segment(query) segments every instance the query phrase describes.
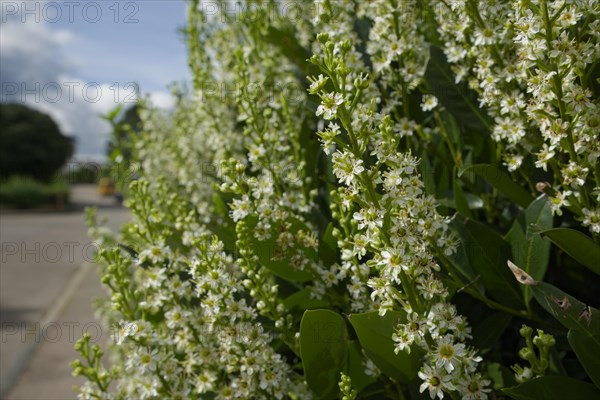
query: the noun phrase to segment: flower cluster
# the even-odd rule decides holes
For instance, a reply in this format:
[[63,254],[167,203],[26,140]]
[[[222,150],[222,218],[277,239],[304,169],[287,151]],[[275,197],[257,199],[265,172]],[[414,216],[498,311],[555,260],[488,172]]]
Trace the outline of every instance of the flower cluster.
[[503,160],[509,171],[534,167],[551,172],[553,190],[547,192],[552,198],[554,212],[561,216],[561,208],[568,208],[579,217],[592,233],[598,234],[600,230],[598,191],[600,184],[600,142],[598,136],[600,129],[600,103],[594,93],[596,68],[599,58],[600,3],[596,1],[557,1],[481,2],[462,0],[439,4],[435,8],[439,34],[444,43],[443,49],[456,74],[457,80],[465,80],[478,92],[480,103],[494,120],[492,137],[503,146]]
[[[473,350],[466,348],[464,342],[471,334],[464,317],[457,315],[456,308],[447,302],[448,290],[435,273],[441,269],[435,261],[431,247],[444,246],[444,251],[451,255],[454,250],[452,236],[448,229],[448,220],[437,213],[434,198],[425,194],[417,169],[418,161],[409,153],[400,153],[398,137],[393,134],[393,123],[390,117],[377,112],[362,100],[362,91],[367,88],[369,78],[346,67],[345,57],[350,47],[349,43],[334,45],[326,34],[320,34],[317,39],[323,43],[325,57],[311,59],[330,79],[334,94],[323,88],[316,92],[325,107],[329,98],[337,95],[345,99],[332,116],[342,124],[344,131],[334,143],[325,143],[325,149],[332,145],[337,148],[332,156],[333,172],[344,187],[339,193],[338,221],[341,227],[337,232],[338,241],[345,254],[341,268],[348,275],[357,275],[354,271],[363,269],[360,264],[366,264],[366,270],[363,274],[372,299],[377,306],[381,315],[392,309],[403,309],[407,315],[407,322],[399,325],[393,339],[396,344],[396,351],[411,351],[411,346],[422,347],[426,352],[426,363],[419,375],[424,381],[421,391],[428,388],[431,396],[443,398],[445,392],[457,391],[466,398],[486,398],[488,382],[475,372],[480,359]],[[329,130],[340,130],[339,126],[331,124]],[[351,294],[355,282],[350,282],[348,289]],[[355,308],[360,309],[364,304],[358,303]]]
[[[485,340],[515,333],[510,318],[552,325],[532,304],[534,288],[520,291],[505,265],[509,254],[524,261],[533,281],[542,280],[552,254],[548,240],[537,233],[553,226],[585,226],[594,234],[584,243],[590,250],[600,238],[600,173],[597,111],[598,1],[490,1],[318,0],[295,3],[294,18],[269,2],[214,2],[208,9],[202,0],[191,0],[187,30],[193,90],[173,89],[177,107],[169,113],[139,103],[143,130],[132,138],[132,157],[139,165],[139,179],[131,182],[125,199],[133,217],[118,236],[95,224],[93,210],[88,215],[90,234],[101,240],[102,280],[111,294],[99,311],[117,333],[108,350],[110,365],[103,367],[103,351],[84,337],[77,347],[83,357],[72,366],[89,381],[80,388],[80,398],[265,399],[362,398],[366,392],[383,396],[480,399],[495,398],[492,390],[510,382],[493,375],[500,352]],[[552,340],[541,332],[520,354],[532,367],[515,367],[520,382],[560,371],[547,361]],[[586,262],[568,247],[573,241],[562,241],[559,258],[574,257],[564,265]],[[484,317],[507,329],[485,334]],[[541,307],[564,303],[553,293]]]

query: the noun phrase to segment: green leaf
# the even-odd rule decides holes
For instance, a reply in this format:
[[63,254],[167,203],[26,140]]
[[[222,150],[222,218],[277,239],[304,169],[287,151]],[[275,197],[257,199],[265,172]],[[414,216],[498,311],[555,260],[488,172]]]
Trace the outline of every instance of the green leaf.
[[484,135],[489,135],[490,131],[490,119],[483,109],[479,108],[476,92],[468,88],[466,83],[462,83],[456,84],[454,75],[450,67],[442,50],[439,47],[431,45],[430,48],[430,59],[427,66],[425,74],[425,78],[431,91],[439,100],[442,105],[463,125],[470,130],[477,132]]
[[[313,279],[313,274],[307,271],[297,270],[292,267],[291,258],[298,251],[296,247],[287,250],[286,254],[278,254],[278,249],[277,238],[284,229],[283,224],[280,222],[272,224],[270,232],[272,240],[266,241],[257,240],[254,235],[250,235],[247,239],[259,260],[260,263],[269,269],[276,275],[289,281],[298,282],[304,282]],[[300,221],[292,217],[285,222],[289,224],[289,230],[295,238],[300,230],[307,232],[311,231]],[[258,221],[257,217],[253,216],[249,216],[244,220],[251,232],[254,228]],[[315,250],[307,248],[303,248],[302,250],[307,258],[316,259],[317,255]]]
[[595,308],[588,306],[574,297],[567,294],[553,285],[543,282],[537,282],[531,286],[536,301],[562,324],[567,328],[590,335],[593,339],[596,345],[600,347],[600,312]]
[[[553,219],[550,204],[546,195],[541,195],[524,210],[513,223],[512,227],[507,236],[511,244],[513,258],[513,262],[530,275],[534,280],[542,280],[546,272],[550,254],[550,242],[537,235],[531,233],[541,229],[548,229],[552,227]],[[522,287],[524,293],[524,297],[527,305],[531,299],[532,294],[527,284]]]
[[272,25],[270,25],[267,32],[264,37],[265,41],[281,51],[284,56],[298,68],[299,72],[297,75],[298,79],[303,83],[307,83],[306,76],[318,74],[318,69],[309,62],[307,60],[311,57],[312,53],[301,45],[297,39],[298,35],[291,25],[289,27],[279,29]]
[[497,342],[504,332],[506,328],[512,319],[512,315],[501,311],[497,311],[487,317],[478,325],[474,328],[472,345],[476,348],[483,351],[484,350],[491,349]]
[[513,386],[517,384],[513,371],[501,364],[496,362],[486,364],[488,365],[484,367],[484,372],[486,376],[492,380],[492,387],[498,390],[504,388]]
[[522,308],[522,294],[514,278],[506,267],[506,263],[510,255],[510,246],[498,233],[485,225],[473,220],[468,220],[458,214],[453,223],[461,238],[470,266],[479,277],[489,295],[502,304],[517,309]]
[[338,252],[337,239],[333,235],[333,224],[330,222],[327,226],[324,233],[322,238],[319,242],[319,257],[326,265],[335,263],[338,259]]
[[[118,247],[125,251],[131,258],[136,259],[138,258],[138,252],[131,247],[127,245],[120,243],[118,243]],[[153,264],[149,261],[147,260],[140,264],[141,269],[147,269]]]
[[[465,193],[463,191],[465,199],[467,203],[470,210],[475,210],[484,208],[484,204],[483,200],[479,197],[470,193]],[[438,200],[438,203],[443,206],[455,209],[457,209],[454,199],[448,198],[443,198]]]
[[600,399],[600,391],[591,384],[568,377],[564,376],[553,376],[549,375],[531,380],[514,387],[501,390],[515,400],[555,400],[578,399]]
[[458,175],[461,177],[466,174],[474,174],[484,179],[518,205],[526,209],[533,199],[531,195],[511,178],[511,177],[495,166],[487,164],[476,164],[463,169]]
[[600,275],[600,246],[586,235],[576,230],[565,228],[555,228],[541,231],[539,234],[544,237],[548,237],[551,241],[568,254],[578,262],[597,274]]
[[327,307],[329,305],[327,301],[323,300],[315,299],[311,298],[310,293],[311,293],[310,289],[306,288],[294,293],[283,300],[283,303],[286,309],[290,311],[297,310],[303,310],[321,308]]
[[136,251],[131,247],[127,245],[120,243],[118,243],[118,247],[127,252],[127,253],[130,257],[135,259],[136,258],[138,257],[138,252]]
[[360,343],[366,354],[383,373],[393,378],[402,383],[408,383],[416,379],[417,373],[421,366],[420,359],[423,353],[421,349],[415,347],[410,349],[412,353],[400,352],[396,355],[394,351],[395,346],[392,337],[398,324],[406,321],[402,313],[395,311],[388,311],[385,316],[381,316],[376,312],[372,312],[353,314],[349,316],[349,320],[357,335]]
[[461,241],[455,253],[447,257],[440,255],[440,258],[445,261],[446,267],[448,270],[459,278],[464,286],[468,285],[476,288],[479,293],[484,294],[486,289],[480,279],[480,275],[478,275],[470,265],[467,253],[467,248],[463,242]]
[[103,116],[101,114],[101,118],[109,122],[114,124],[116,119],[121,112],[123,108],[123,104],[119,104]]
[[344,372],[352,379],[352,387],[359,392],[369,385],[377,381],[375,377],[370,376],[365,373],[365,369],[363,361],[364,358],[361,352],[360,343],[354,340],[349,342],[348,349],[347,364]]
[[455,175],[453,178],[453,186],[454,202],[456,210],[464,216],[472,219],[472,214],[471,214],[469,205],[461,186],[458,178]]
[[599,389],[600,387],[600,346],[597,341],[587,332],[582,332],[571,329],[568,333],[568,340],[573,350],[590,378]]
[[210,225],[210,228],[214,234],[218,236],[227,251],[231,252],[235,251],[235,244],[236,238],[235,227],[229,215],[229,210],[226,201],[223,197],[223,194],[217,193],[213,193],[213,205],[214,203],[216,217],[220,216],[221,220],[220,223],[214,223]]
[[348,348],[347,332],[344,319],[338,314],[329,310],[322,309],[305,311],[300,326],[300,350],[305,379],[312,391],[321,399],[336,399],[339,392],[338,382],[340,375],[346,364]]
[[421,175],[425,188],[426,193],[431,195],[435,195],[436,191],[436,186],[434,176],[434,171],[433,167],[430,162],[426,151],[424,150],[421,156],[421,161],[419,164],[421,171]]

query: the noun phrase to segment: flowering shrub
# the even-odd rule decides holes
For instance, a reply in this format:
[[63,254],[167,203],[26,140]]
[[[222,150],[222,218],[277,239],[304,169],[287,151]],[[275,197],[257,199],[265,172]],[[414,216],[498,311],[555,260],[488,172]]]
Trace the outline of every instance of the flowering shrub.
[[102,312],[108,323],[118,327],[108,362],[102,360],[103,351],[86,336],[76,345],[83,358],[74,362],[74,373],[89,378],[79,390],[81,398],[317,399],[340,398],[440,398],[487,399],[504,395],[517,399],[599,398],[600,394],[600,315],[594,306],[600,270],[599,58],[600,6],[597,1],[351,1],[294,2],[293,19],[288,8],[249,0],[233,9],[231,3],[191,1],[187,31],[194,90],[177,92],[176,110],[169,114],[142,105],[143,130],[134,146],[134,157],[140,165],[140,179],[131,183],[127,203],[134,217],[117,238],[95,224],[93,210],[89,215],[91,234],[103,241],[101,278],[112,294]]

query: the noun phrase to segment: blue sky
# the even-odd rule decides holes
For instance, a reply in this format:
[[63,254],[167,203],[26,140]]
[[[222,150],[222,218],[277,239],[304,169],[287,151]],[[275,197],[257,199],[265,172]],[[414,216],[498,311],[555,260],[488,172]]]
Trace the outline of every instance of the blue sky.
[[139,83],[142,93],[149,96],[158,106],[168,108],[172,103],[167,86],[172,82],[189,82],[190,76],[187,66],[186,46],[178,29],[185,26],[187,3],[182,0],[117,1],[113,0],[91,1],[17,1],[1,0],[2,20],[0,26],[0,79],[2,86],[2,101],[22,103],[40,109],[54,117],[65,133],[76,138],[76,157],[81,158],[100,158],[104,153],[110,127],[98,116],[113,108],[120,102],[133,102],[133,82]]

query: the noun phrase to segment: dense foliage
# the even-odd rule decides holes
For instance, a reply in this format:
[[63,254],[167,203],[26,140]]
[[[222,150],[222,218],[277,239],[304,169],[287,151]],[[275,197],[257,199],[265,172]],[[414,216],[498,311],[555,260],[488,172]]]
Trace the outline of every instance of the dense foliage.
[[74,372],[90,381],[79,390],[81,398],[318,398],[484,398],[547,399],[600,398],[600,313],[596,310],[600,252],[600,168],[599,113],[600,6],[597,1],[377,1],[295,2],[293,11],[250,0],[233,10],[229,3],[191,1],[187,34],[195,89],[187,95],[178,92],[176,109],[170,115],[147,106],[140,109],[143,128],[132,153],[140,168],[140,179],[131,183],[128,203],[134,218],[116,238],[94,223],[93,211],[89,216],[92,235],[103,242],[102,279],[112,294],[103,311],[108,323],[119,327],[109,366],[101,364],[102,350],[85,336],[77,345],[83,359],[74,362]]
[[43,181],[49,181],[71,156],[73,152],[73,140],[63,135],[55,122],[48,115],[19,104],[7,104],[1,103],[0,108],[0,178],[5,179],[15,175],[31,177]]
[[0,205],[21,208],[30,208],[42,206],[46,206],[55,207],[61,209],[68,203],[69,197],[69,188],[64,179],[56,179],[49,183],[41,182],[29,177],[12,176],[11,178],[0,182]]

